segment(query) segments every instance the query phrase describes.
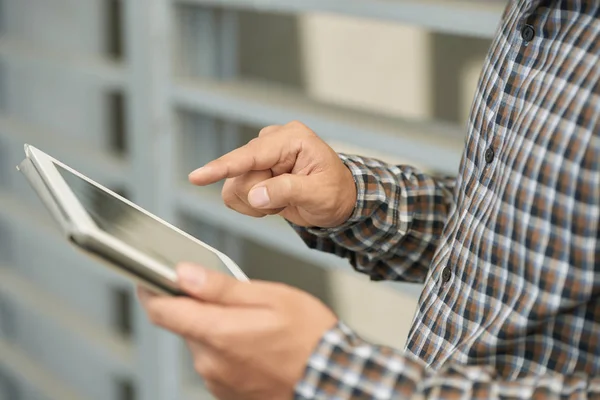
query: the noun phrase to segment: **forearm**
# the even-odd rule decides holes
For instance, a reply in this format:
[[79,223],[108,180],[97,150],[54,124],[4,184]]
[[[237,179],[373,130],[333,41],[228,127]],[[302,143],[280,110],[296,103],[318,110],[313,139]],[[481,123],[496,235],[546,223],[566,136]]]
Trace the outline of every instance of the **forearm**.
[[568,376],[555,374],[528,377],[513,381],[500,380],[491,367],[452,364],[437,372],[427,369],[423,363],[414,357],[390,348],[372,345],[361,339],[342,323],[326,333],[310,359],[303,378],[296,388],[296,399],[308,400],[333,399],[402,399],[417,398],[440,399],[454,398],[467,399],[525,399],[536,398],[553,399],[564,398],[575,399],[600,398],[600,377],[590,378],[584,375],[572,375]]
[[420,282],[424,280],[432,257],[438,245],[445,223],[454,200],[453,195],[454,179],[435,178],[411,167],[390,165],[377,160],[353,156],[339,155],[353,174],[357,188],[357,200],[354,212],[348,221],[342,226],[331,229],[307,229],[294,227],[309,247],[341,256],[348,259],[357,270],[368,274],[374,279],[401,280]]

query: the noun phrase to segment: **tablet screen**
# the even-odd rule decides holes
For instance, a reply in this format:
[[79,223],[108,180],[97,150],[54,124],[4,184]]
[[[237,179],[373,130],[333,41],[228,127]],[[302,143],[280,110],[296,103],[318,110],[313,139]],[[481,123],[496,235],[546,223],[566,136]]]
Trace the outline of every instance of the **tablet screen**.
[[177,231],[112,195],[93,184],[77,176],[55,163],[57,169],[81,204],[95,223],[101,230],[168,267],[172,268],[181,262],[194,262],[208,268],[215,269],[225,273],[231,273],[216,254]]

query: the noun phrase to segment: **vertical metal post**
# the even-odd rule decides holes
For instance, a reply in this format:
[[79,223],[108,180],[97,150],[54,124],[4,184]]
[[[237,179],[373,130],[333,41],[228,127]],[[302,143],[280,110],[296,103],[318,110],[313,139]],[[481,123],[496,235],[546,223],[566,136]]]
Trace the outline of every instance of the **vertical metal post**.
[[220,78],[230,80],[237,78],[239,66],[238,53],[238,12],[231,10],[222,10],[220,16],[220,25],[218,45],[219,51],[219,69],[218,73]]
[[[216,11],[195,6],[184,6],[178,9],[178,43],[179,55],[178,72],[185,77],[204,77],[213,78],[218,72],[218,56],[219,50],[217,44],[218,21],[215,17]],[[215,119],[208,115],[204,115],[196,112],[185,112],[180,114],[181,120],[179,132],[183,143],[190,146],[186,151],[188,158],[184,167],[190,169],[199,167],[219,154],[218,128]]]
[[[171,47],[172,3],[167,0],[130,0],[125,3],[126,38],[125,42],[128,78],[127,98],[128,102],[128,122],[132,171],[131,184],[133,197],[139,204],[168,220],[173,220],[172,193],[174,159],[172,113],[170,101],[171,71]],[[134,329],[137,335],[136,350],[139,396],[143,400],[181,399],[180,381],[180,340],[170,334],[152,327],[141,310],[136,306]]]
[[[223,10],[220,15],[220,27],[218,45],[219,49],[218,70],[218,78],[225,80],[233,80],[237,78],[239,73],[238,46],[238,12],[231,10]],[[225,234],[222,239],[223,243],[220,244],[222,250],[243,268],[244,240],[239,238],[237,235]],[[224,149],[230,149],[239,145],[240,139],[240,129],[238,125],[229,121],[224,121],[222,128],[221,142]]]
[[[178,63],[178,73],[186,77],[214,77],[218,70],[217,56],[219,51],[216,45],[217,22],[214,16],[216,11],[195,6],[191,7],[182,6],[178,11]],[[179,135],[183,143],[190,146],[183,155],[188,157],[183,166],[189,169],[196,168],[209,161],[217,155],[219,146],[216,120],[210,116],[192,112],[185,112],[177,114],[181,119],[177,125],[180,129]],[[184,375],[184,385],[195,388],[194,395],[207,396],[203,388],[198,385],[199,380],[192,368],[187,356],[180,364],[184,368],[190,368]],[[199,228],[203,231],[194,234],[203,240],[210,240],[214,233],[211,229],[195,221],[193,226],[187,221],[182,221],[182,225],[190,225],[191,232]]]

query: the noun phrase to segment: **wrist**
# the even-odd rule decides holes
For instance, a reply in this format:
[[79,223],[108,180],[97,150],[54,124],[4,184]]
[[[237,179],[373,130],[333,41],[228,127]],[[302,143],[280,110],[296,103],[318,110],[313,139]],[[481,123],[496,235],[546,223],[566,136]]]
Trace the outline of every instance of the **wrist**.
[[360,186],[357,178],[358,166],[344,154],[338,154],[344,166],[339,178],[342,183],[339,187],[339,191],[336,197],[337,201],[335,203],[336,207],[331,214],[336,216],[325,226],[315,226],[305,228],[311,233],[318,236],[324,236],[347,229],[362,218],[363,209],[360,194]]
[[[344,188],[345,193],[341,191],[336,197],[337,210],[339,218],[332,219],[331,227],[303,227],[307,232],[317,237],[325,237],[338,234],[347,230],[352,229],[358,224],[362,223],[371,217],[386,201],[385,191],[376,173],[370,169],[369,165],[367,164],[368,160],[358,156],[348,155],[340,153],[339,156],[348,171],[344,171],[344,178],[339,178],[346,180],[348,176],[352,183],[340,185]],[[367,197],[367,185],[369,186],[370,191]]]

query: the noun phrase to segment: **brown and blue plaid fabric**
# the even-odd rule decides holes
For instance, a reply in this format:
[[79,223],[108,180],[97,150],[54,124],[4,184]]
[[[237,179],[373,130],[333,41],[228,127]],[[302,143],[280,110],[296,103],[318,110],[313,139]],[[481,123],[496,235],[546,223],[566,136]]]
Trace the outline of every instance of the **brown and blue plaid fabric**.
[[327,230],[295,228],[310,247],[348,258],[357,270],[377,279],[425,283],[405,352],[367,343],[342,323],[326,333],[307,365],[305,376],[295,389],[297,398],[324,399],[370,398],[381,399],[426,396],[433,398],[532,398],[573,398],[600,397],[600,1],[566,0],[536,1],[517,0],[508,5],[487,58],[474,99],[463,156],[457,179],[437,179],[408,166],[396,166],[356,156],[340,155],[355,177],[359,195],[355,212],[344,226]]

